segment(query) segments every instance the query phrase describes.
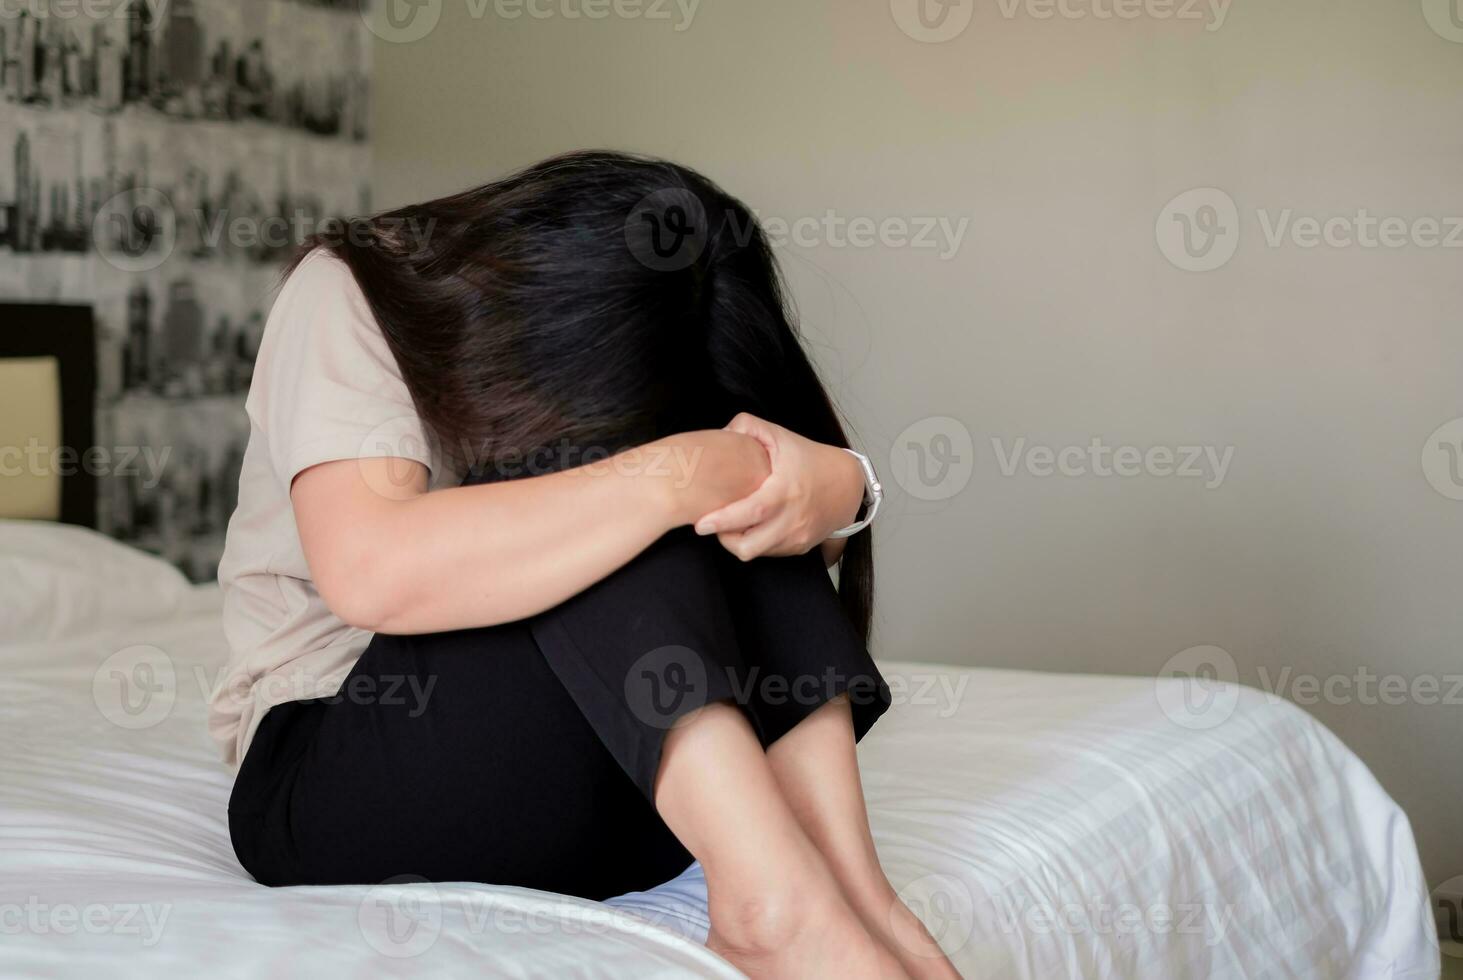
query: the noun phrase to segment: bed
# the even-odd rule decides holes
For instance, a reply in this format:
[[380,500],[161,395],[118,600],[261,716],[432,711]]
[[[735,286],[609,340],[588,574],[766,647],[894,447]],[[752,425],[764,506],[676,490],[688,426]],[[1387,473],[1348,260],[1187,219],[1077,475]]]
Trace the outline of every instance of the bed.
[[[1436,978],[1439,951],[1409,822],[1352,752],[1300,709],[1247,688],[1191,690],[1198,680],[1058,675],[885,662],[896,705],[860,745],[860,763],[879,852],[891,879],[966,976],[1013,978]],[[510,887],[402,880],[357,887],[266,889],[249,880],[232,853],[224,817],[231,778],[204,733],[205,700],[225,661],[217,586],[189,584],[172,565],[95,532],[97,479],[88,467],[0,469],[0,953],[0,977],[319,976],[737,976],[706,947],[705,885],[697,868],[653,890],[597,903]],[[5,306],[0,334],[0,447],[93,445],[94,331],[88,308]],[[1175,717],[1174,705],[1217,712]]]
[[[860,759],[878,848],[891,878],[967,976],[985,978],[1429,978],[1438,976],[1438,948],[1409,822],[1356,757],[1301,709],[1243,688],[1224,723],[1196,729],[1177,726],[1164,711],[1166,680],[981,670],[892,662],[884,664],[897,704],[861,744]],[[265,889],[249,880],[232,853],[224,819],[230,779],[203,731],[206,694],[224,660],[217,587],[189,585],[170,565],[83,528],[41,521],[0,521],[0,873],[0,975],[30,977],[321,976],[737,976],[730,966],[704,948],[704,884],[694,871],[656,890],[600,903],[486,884],[395,881],[367,887]]]

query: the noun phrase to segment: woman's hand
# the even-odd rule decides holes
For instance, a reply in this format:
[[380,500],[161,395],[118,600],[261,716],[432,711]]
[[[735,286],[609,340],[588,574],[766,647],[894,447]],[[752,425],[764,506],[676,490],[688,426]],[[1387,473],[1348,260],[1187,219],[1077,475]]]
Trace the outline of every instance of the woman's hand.
[[853,521],[863,499],[864,479],[856,459],[840,448],[813,442],[787,429],[742,412],[725,429],[755,438],[765,450],[772,466],[770,475],[750,494],[701,517],[694,525],[698,535],[717,534],[724,548],[745,561],[762,556],[786,556],[806,553],[826,541],[831,533]]

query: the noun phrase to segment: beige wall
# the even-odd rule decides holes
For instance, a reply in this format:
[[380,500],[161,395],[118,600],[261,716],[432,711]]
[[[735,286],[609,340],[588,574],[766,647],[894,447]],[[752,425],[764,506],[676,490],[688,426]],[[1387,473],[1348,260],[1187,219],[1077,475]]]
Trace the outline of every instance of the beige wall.
[[[1040,1],[982,0],[967,30],[944,43],[918,43],[897,28],[888,0],[703,0],[685,30],[672,3],[669,17],[567,18],[595,0],[538,0],[550,18],[500,16],[490,0],[442,0],[442,21],[420,42],[377,44],[377,182],[383,204],[446,192],[569,147],[610,146],[659,153],[701,168],[770,217],[970,219],[953,257],[928,249],[790,243],[781,249],[811,342],[862,438],[886,468],[900,432],[935,415],[903,440],[969,431],[974,451],[930,491],[906,473],[880,523],[878,646],[882,654],[971,664],[1153,675],[1177,652],[1201,643],[1224,647],[1247,684],[1308,673],[1332,681],[1333,700],[1309,708],[1354,747],[1413,818],[1431,881],[1463,872],[1462,705],[1367,703],[1357,671],[1412,679],[1463,674],[1463,505],[1430,487],[1421,464],[1424,442],[1438,425],[1463,415],[1463,248],[1268,246],[1261,215],[1463,216],[1463,46],[1430,29],[1418,0],[1233,0],[1220,24],[1205,0],[1201,19],[1101,18],[1113,0],[1068,0],[1079,16],[1042,18]],[[1106,445],[1235,447],[1224,481],[1162,476],[1005,475],[993,442],[1087,447],[1095,436]],[[1227,191],[1239,207],[1239,247],[1228,264],[1207,273],[1178,270],[1155,243],[1160,210],[1179,192],[1208,185]]]

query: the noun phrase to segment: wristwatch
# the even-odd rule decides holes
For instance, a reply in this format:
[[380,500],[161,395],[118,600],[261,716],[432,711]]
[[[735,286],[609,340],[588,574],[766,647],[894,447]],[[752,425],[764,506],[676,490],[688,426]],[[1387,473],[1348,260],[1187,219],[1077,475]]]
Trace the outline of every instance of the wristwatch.
[[882,488],[872,464],[867,456],[852,449],[841,447],[860,463],[864,477],[865,485],[862,508],[863,512],[862,518],[853,523],[830,534],[829,538],[845,538],[851,536],[868,527],[874,518],[883,497]]

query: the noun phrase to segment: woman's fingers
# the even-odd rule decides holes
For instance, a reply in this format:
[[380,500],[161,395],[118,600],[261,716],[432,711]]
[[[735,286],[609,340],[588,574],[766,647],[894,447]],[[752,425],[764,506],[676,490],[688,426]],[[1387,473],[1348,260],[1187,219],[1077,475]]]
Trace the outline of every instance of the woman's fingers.
[[735,416],[725,428],[730,431],[736,432],[757,439],[764,447],[771,458],[775,461],[780,427],[748,413],[742,412]]
[[744,531],[722,532],[717,538],[724,548],[742,561],[750,561],[755,558],[772,553],[783,537],[782,531],[773,524],[761,524]]
[[701,517],[694,526],[696,533],[702,535],[743,531],[768,521],[780,508],[781,492],[773,479],[769,478],[753,493]]

